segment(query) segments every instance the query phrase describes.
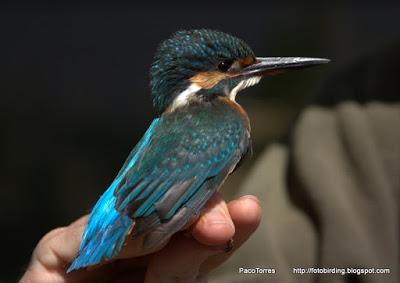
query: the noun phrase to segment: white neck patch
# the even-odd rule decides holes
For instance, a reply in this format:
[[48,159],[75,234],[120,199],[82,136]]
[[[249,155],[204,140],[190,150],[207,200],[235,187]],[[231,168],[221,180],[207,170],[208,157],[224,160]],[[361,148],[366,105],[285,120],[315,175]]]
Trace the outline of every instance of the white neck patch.
[[[167,110],[168,112],[172,112],[176,110],[178,108],[187,105],[191,99],[195,98],[198,91],[202,89],[199,85],[195,83],[191,83],[188,88],[183,91],[176,97],[168,108]],[[242,81],[236,86],[232,89],[228,96],[231,100],[235,101],[235,98],[238,92],[248,87],[252,86],[256,84],[261,80],[261,76],[254,76]]]
[[229,94],[229,98],[233,101],[235,101],[236,96],[238,92],[248,87],[252,86],[256,84],[260,81],[262,77],[260,76],[254,76],[242,81],[236,86],[233,88]]
[[178,95],[173,101],[171,105],[168,108],[168,112],[172,112],[176,109],[187,104],[191,98],[195,97],[195,95],[201,88],[198,84],[194,83],[190,83],[192,84],[186,89],[179,94]]

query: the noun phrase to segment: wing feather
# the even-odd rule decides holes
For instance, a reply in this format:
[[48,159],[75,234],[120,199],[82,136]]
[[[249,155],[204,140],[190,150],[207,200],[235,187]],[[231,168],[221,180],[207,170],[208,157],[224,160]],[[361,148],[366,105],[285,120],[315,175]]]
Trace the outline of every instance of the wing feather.
[[116,209],[125,215],[135,218],[147,217],[156,211],[161,220],[171,218],[178,209],[187,203],[193,195],[201,193],[200,189],[207,180],[216,176],[229,167],[234,167],[247,149],[249,142],[249,134],[243,119],[238,113],[227,106],[218,108],[214,107],[212,112],[204,107],[192,108],[188,110],[177,111],[161,117],[152,130],[151,135],[145,139],[143,144],[133,156],[137,157],[135,162],[129,162],[123,178],[114,194],[116,198]]

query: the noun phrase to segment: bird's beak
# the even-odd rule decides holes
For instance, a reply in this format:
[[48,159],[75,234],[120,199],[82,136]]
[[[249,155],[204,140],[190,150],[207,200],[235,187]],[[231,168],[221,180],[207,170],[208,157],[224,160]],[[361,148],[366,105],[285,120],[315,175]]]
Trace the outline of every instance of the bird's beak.
[[327,63],[331,61],[329,59],[319,58],[293,57],[257,57],[254,63],[244,68],[240,72],[240,76],[254,76],[269,75],[283,72],[283,71],[291,69],[297,69],[304,68]]

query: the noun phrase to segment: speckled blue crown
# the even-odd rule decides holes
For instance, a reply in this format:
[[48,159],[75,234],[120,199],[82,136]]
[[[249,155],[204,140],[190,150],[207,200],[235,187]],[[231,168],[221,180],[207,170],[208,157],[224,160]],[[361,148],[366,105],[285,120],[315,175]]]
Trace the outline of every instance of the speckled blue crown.
[[151,79],[150,83],[153,101],[153,105],[157,113],[161,114],[173,100],[176,95],[187,87],[189,83],[188,79],[200,71],[214,70],[221,60],[243,58],[249,56],[255,56],[250,47],[243,41],[231,35],[219,31],[203,29],[198,30],[178,31],[170,38],[161,43],[155,56],[150,72]]

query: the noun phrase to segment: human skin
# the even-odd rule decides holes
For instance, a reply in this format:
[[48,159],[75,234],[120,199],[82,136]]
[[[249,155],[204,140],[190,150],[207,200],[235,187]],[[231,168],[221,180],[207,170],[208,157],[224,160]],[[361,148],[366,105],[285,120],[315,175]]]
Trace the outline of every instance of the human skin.
[[[226,261],[251,235],[259,225],[261,218],[261,207],[256,197],[248,195],[227,203],[216,193],[205,206],[197,220],[184,230],[176,234],[156,252],[149,254],[144,254],[140,247],[140,239],[129,240],[127,244],[115,259],[105,262],[98,266],[66,273],[67,268],[77,255],[83,232],[86,225],[88,216],[84,216],[68,226],[55,229],[51,231],[42,238],[33,252],[30,264],[20,281],[22,283],[34,282],[49,283],[90,282],[144,282],[148,283],[159,282],[206,282],[208,273]],[[229,243],[233,244],[233,248],[228,250]]]

